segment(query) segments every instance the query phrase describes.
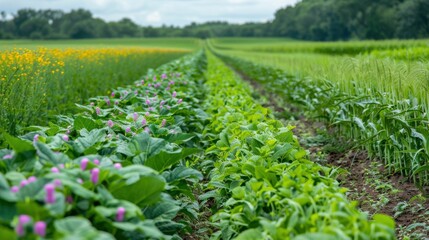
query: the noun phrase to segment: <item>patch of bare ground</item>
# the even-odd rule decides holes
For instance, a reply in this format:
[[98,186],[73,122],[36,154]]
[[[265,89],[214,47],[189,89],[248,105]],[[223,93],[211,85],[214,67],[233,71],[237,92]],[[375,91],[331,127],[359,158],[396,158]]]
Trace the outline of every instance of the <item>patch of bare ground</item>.
[[324,165],[338,168],[341,173],[338,178],[341,185],[349,189],[348,198],[359,203],[359,208],[370,216],[381,213],[394,217],[396,224],[396,231],[398,239],[429,239],[429,201],[412,182],[397,174],[390,174],[379,159],[371,159],[366,151],[353,149],[351,143],[334,135],[336,129],[327,129],[323,123],[305,117],[297,107],[284,102],[280,97],[268,91],[260,84],[242,73],[237,72],[242,78],[251,84],[255,91],[257,98],[262,99],[258,94],[264,96],[266,101],[263,105],[271,108],[276,116],[287,124],[296,126],[294,132],[298,137],[302,146],[308,150],[310,159]]

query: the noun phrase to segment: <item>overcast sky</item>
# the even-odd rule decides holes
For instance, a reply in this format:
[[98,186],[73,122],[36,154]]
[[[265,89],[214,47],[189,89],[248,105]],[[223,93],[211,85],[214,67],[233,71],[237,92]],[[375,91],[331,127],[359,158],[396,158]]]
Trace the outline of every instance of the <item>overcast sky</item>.
[[138,24],[145,25],[159,26],[163,24],[181,26],[194,22],[202,22],[214,20],[222,20],[236,23],[264,21],[273,19],[275,11],[282,7],[296,3],[299,0],[80,0],[0,0],[0,10],[10,13],[14,13],[19,9],[23,8],[46,9],[60,9],[67,11],[73,9],[82,8],[90,10],[96,17],[100,17],[109,21],[115,21],[125,17],[130,18]]

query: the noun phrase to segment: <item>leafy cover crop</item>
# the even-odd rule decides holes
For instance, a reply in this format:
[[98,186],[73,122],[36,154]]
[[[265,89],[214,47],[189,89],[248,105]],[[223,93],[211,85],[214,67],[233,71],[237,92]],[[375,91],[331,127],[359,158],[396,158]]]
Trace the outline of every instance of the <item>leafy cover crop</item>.
[[211,165],[209,161],[203,164],[211,179],[206,186],[208,192],[199,198],[206,200],[212,198],[216,199],[216,213],[211,219],[219,230],[212,238],[217,239],[388,239],[394,239],[394,221],[383,215],[375,215],[373,221],[368,221],[366,215],[358,211],[355,204],[348,202],[344,194],[346,190],[340,187],[334,179],[336,173],[333,169],[321,166],[306,159],[306,153],[299,145],[291,130],[291,126],[285,127],[271,116],[269,110],[254,102],[248,87],[238,80],[232,71],[219,60],[209,53],[208,57],[207,82],[207,97],[205,105],[211,121],[205,130],[205,136],[213,143],[206,151],[208,159],[216,159]]
[[51,239],[171,239],[179,239],[178,232],[187,230],[187,223],[197,217],[196,207],[190,186],[202,178],[202,173],[187,167],[186,161],[194,154],[201,152],[200,142],[202,126],[198,108],[201,91],[199,84],[201,54],[176,61],[148,74],[147,77],[131,86],[116,89],[110,95],[91,98],[89,105],[77,105],[82,111],[72,117],[60,116],[58,123],[52,123],[47,127],[31,127],[32,131],[20,137],[14,137],[3,131],[3,135],[11,149],[0,149],[0,236],[4,239],[14,239],[18,236],[24,239],[34,239],[40,237]]

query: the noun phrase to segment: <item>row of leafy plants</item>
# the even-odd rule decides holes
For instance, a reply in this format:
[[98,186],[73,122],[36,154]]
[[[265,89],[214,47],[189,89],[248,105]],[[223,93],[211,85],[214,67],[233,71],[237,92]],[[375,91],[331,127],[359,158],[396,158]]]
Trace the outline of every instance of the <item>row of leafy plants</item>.
[[231,56],[222,55],[222,59],[235,68],[260,83],[270,91],[282,97],[289,102],[298,105],[312,116],[324,120],[329,124],[337,127],[337,134],[355,140],[357,145],[367,150],[371,156],[382,157],[390,171],[396,171],[410,178],[423,190],[429,185],[429,131],[427,127],[429,123],[426,110],[427,106],[412,95],[405,99],[397,99],[390,93],[377,91],[376,89],[364,89],[356,86],[352,94],[340,90],[340,86],[336,83],[328,81],[319,81],[309,78],[300,78],[289,75],[283,71],[247,61]]
[[187,161],[191,161],[202,151],[201,142],[203,126],[202,110],[199,110],[200,100],[203,96],[201,81],[203,65],[203,53],[186,57],[160,67],[132,85],[114,90],[110,95],[91,98],[89,105],[78,105],[80,112],[72,116],[58,116],[58,120],[46,127],[31,126],[25,135],[17,137],[1,132],[9,147],[0,150],[0,237],[4,239],[180,239],[180,235],[190,231],[190,223],[198,217],[198,205],[192,191],[192,185],[203,177],[199,171],[188,167]]
[[367,215],[358,211],[355,202],[349,202],[345,196],[346,189],[340,187],[335,179],[336,170],[319,165],[306,159],[306,151],[300,147],[296,137],[292,132],[293,126],[283,126],[281,122],[274,119],[269,109],[263,107],[252,99],[250,90],[228,67],[212,54],[208,53],[208,65],[206,75],[206,92],[205,109],[210,118],[210,122],[204,130],[204,136],[211,145],[206,150],[206,159],[216,159],[212,161],[208,160],[201,163],[202,170],[210,179],[205,185],[206,193],[199,198],[206,202],[214,200],[214,213],[211,220],[218,231],[213,234],[212,239],[394,239],[394,220],[384,215],[375,215],[373,220],[369,221]]

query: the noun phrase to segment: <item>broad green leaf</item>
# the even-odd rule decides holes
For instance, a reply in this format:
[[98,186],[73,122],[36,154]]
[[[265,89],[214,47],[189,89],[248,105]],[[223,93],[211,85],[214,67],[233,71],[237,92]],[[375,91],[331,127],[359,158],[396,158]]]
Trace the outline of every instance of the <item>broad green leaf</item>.
[[238,240],[258,240],[263,239],[262,232],[258,229],[249,229],[242,232],[235,238],[233,239]]
[[165,182],[163,178],[159,176],[141,176],[138,181],[128,185],[127,185],[123,179],[119,182],[112,183],[112,185],[109,189],[114,197],[118,199],[126,200],[140,206],[146,206],[156,202],[160,199],[161,194],[165,187]]
[[35,149],[30,141],[25,140],[12,136],[7,133],[3,131],[2,133],[6,141],[9,145],[16,153],[20,153],[30,151],[36,150]]
[[57,165],[61,163],[64,163],[70,161],[70,160],[66,154],[60,152],[56,153],[51,150],[46,144],[39,142],[35,142],[35,146],[37,150],[37,153],[40,158],[49,162],[53,164],[53,165]]
[[160,172],[179,162],[182,159],[190,155],[201,151],[200,149],[192,148],[186,148],[184,149],[179,149],[175,151],[170,151],[162,150],[157,154],[150,156],[144,163],[144,165],[148,166]]
[[373,216],[373,220],[374,222],[382,224],[387,226],[392,229],[395,228],[395,223],[394,219],[390,216],[382,214],[374,214]]
[[85,117],[81,116],[79,116],[75,118],[74,123],[74,128],[76,131],[80,131],[82,129],[86,129],[89,131],[90,131],[98,127],[95,121],[90,118]]

